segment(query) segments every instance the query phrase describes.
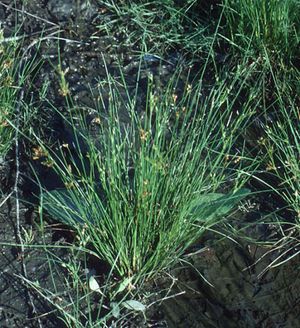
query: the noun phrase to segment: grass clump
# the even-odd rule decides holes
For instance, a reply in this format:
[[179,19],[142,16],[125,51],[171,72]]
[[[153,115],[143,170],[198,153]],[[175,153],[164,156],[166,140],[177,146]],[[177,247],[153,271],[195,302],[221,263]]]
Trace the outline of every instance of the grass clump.
[[288,103],[281,98],[279,98],[278,108],[280,111],[280,117],[274,125],[266,127],[267,139],[268,158],[269,158],[268,170],[274,174],[279,180],[279,187],[276,191],[285,201],[288,206],[289,210],[293,212],[295,216],[295,222],[298,228],[300,227],[300,156],[299,158],[300,150],[299,109],[291,97],[287,97],[290,101]]
[[0,158],[4,159],[6,155],[11,148],[14,136],[14,130],[10,123],[13,119],[15,114],[16,99],[18,92],[18,87],[15,83],[16,67],[16,49],[17,45],[13,42],[5,43],[4,40],[3,33],[0,29]]
[[293,258],[299,255],[300,231],[300,138],[299,121],[300,121],[298,101],[288,93],[283,93],[281,87],[275,78],[275,84],[277,87],[274,93],[275,101],[272,108],[275,112],[273,122],[265,125],[265,137],[261,139],[265,149],[266,156],[264,161],[267,174],[262,180],[264,184],[268,186],[270,192],[278,196],[276,199],[281,205],[276,204],[272,205],[276,208],[270,215],[273,227],[278,227],[276,237],[271,251],[277,255],[263,271],[261,275],[265,273],[268,269],[277,267],[287,262]]
[[226,36],[234,48],[248,56],[253,57],[261,56],[263,59],[265,50],[273,60],[288,63],[295,59],[299,56],[300,24],[299,11],[300,13],[300,5],[298,0],[288,0],[284,1],[276,0],[247,0],[243,1],[231,0],[223,0],[226,23]]
[[29,77],[33,78],[37,71],[39,63],[36,59],[36,55],[30,56],[28,54],[30,47],[26,48],[18,36],[16,31],[15,35],[5,39],[2,30],[0,30],[0,159],[5,157],[11,148],[12,146],[13,140],[18,138],[16,135],[20,132],[24,133],[27,128],[25,122],[28,122],[29,118],[34,116],[34,112],[29,99],[29,104],[25,104],[25,100],[33,86],[29,83]]
[[[150,277],[165,268],[172,266],[191,244],[199,239],[206,230],[217,223],[221,222],[238,201],[247,195],[248,191],[241,188],[247,177],[240,169],[241,165],[246,166],[247,162],[242,153],[237,155],[233,149],[233,145],[253,113],[252,109],[256,101],[253,93],[246,99],[238,115],[235,114],[234,104],[245,83],[239,76],[232,82],[225,81],[219,82],[204,96],[204,87],[200,82],[194,87],[187,84],[184,92],[180,97],[174,92],[174,81],[159,93],[153,86],[150,78],[145,108],[139,113],[136,107],[136,98],[128,89],[124,81],[116,81],[109,77],[107,82],[109,89],[109,102],[104,101],[100,90],[98,109],[92,111],[92,119],[76,110],[71,117],[66,118],[73,130],[74,138],[73,145],[62,145],[54,151],[48,150],[50,160],[53,166],[63,180],[66,188],[42,193],[43,207],[54,217],[75,229],[83,246],[92,248],[97,255],[111,265],[119,277]],[[97,126],[97,138],[92,126]],[[126,96],[120,93],[120,85]]]
[[144,51],[162,56],[169,51],[183,49],[191,53],[207,51],[213,37],[206,32],[209,28],[209,19],[204,25],[204,20],[195,15],[194,8],[198,1],[192,0],[179,3],[173,0],[157,1],[132,1],[128,0],[117,3],[116,1],[106,1],[103,3],[104,9],[104,13],[108,12],[109,21],[101,23],[98,27],[100,31],[119,37],[124,40],[125,44],[133,46],[139,51]]

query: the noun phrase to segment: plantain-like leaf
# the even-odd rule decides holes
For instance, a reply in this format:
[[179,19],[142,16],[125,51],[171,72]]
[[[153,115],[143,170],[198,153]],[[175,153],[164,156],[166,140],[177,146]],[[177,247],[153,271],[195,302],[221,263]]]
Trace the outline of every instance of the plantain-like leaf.
[[193,218],[203,223],[211,223],[218,218],[227,214],[235,207],[237,203],[250,194],[250,190],[246,188],[239,189],[240,190],[226,194],[220,193],[212,193],[204,195],[200,195],[197,199],[192,202],[191,210],[190,212]]
[[111,312],[112,316],[116,318],[117,320],[120,316],[120,309],[119,304],[115,302],[111,302],[110,304],[111,310],[112,308]]
[[[71,226],[75,224],[93,223],[95,215],[92,214],[97,212],[97,218],[102,211],[99,207],[95,211],[96,202],[95,201],[91,207],[84,198],[85,197],[79,198],[79,193],[75,193],[70,189],[59,189],[43,193],[43,205],[49,214],[63,223]],[[211,224],[215,220],[229,213],[237,203],[250,194],[250,190],[245,188],[240,189],[240,190],[226,194],[220,193],[211,193],[199,196],[193,201],[190,207],[190,214],[193,218],[202,223]]]
[[122,305],[126,308],[130,310],[139,311],[144,312],[146,310],[146,306],[140,302],[135,300],[128,300],[123,302],[122,301]]

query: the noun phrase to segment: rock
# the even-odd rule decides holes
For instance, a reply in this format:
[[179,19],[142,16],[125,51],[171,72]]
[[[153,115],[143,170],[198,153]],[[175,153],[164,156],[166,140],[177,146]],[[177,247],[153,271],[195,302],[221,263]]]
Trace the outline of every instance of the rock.
[[[6,184],[4,182],[6,181],[9,175],[9,165],[8,161],[4,158],[0,156],[0,185]],[[0,196],[2,190],[0,188]]]
[[86,23],[92,21],[94,17],[98,14],[97,8],[98,8],[95,4],[90,1],[80,1],[81,3],[75,0],[48,0],[47,8],[51,16],[58,22],[66,22],[72,19],[75,21],[81,22],[83,19]]
[[49,0],[47,5],[49,13],[54,18],[59,22],[64,22],[69,20],[73,17],[75,16],[76,1],[74,0]]

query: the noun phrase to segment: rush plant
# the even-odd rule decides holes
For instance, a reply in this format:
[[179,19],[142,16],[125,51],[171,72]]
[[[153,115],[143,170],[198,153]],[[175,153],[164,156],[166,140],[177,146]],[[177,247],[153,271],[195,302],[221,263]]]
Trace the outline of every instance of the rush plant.
[[15,59],[16,61],[16,46],[15,42],[10,42],[6,43],[4,39],[2,31],[0,31],[0,160],[4,158],[11,147],[13,141],[14,135],[14,130],[10,123],[13,119],[15,112],[16,101],[16,97],[18,92],[18,87],[15,80],[16,68]]
[[[247,76],[242,79],[240,70],[233,81],[221,80],[209,89],[199,82],[194,86],[186,83],[183,94],[176,94],[177,76],[162,90],[156,88],[153,79],[149,77],[145,107],[137,108],[137,92],[130,91],[123,79],[116,81],[110,75],[99,92],[97,110],[82,110],[72,106],[69,110],[70,116],[64,116],[65,124],[73,131],[73,141],[68,144],[64,143],[57,147],[44,149],[48,160],[64,182],[66,188],[42,193],[42,207],[55,218],[75,230],[82,246],[92,248],[97,255],[114,267],[114,272],[123,279],[129,277],[136,281],[142,276],[149,278],[158,272],[173,265],[187,249],[201,237],[205,231],[223,220],[240,200],[248,194],[248,189],[241,189],[248,176],[245,168],[254,164],[241,153],[237,154],[233,146],[250,119],[258,100],[250,93],[239,110],[235,109],[237,97],[245,87]],[[108,90],[108,99],[103,99]]]
[[259,56],[264,57],[265,50],[273,60],[279,60],[288,63],[299,56],[300,24],[300,20],[299,16],[300,6],[299,1],[295,0],[287,0],[283,1],[277,0],[246,0],[242,1],[230,0],[223,0],[224,9],[224,13],[226,20],[226,24],[225,28],[227,37],[234,48],[247,54],[255,57]]
[[300,150],[299,109],[291,97],[286,97],[283,99],[289,99],[288,103],[278,96],[278,107],[280,111],[280,119],[271,126],[266,127],[267,137],[267,146],[269,157],[268,169],[272,173],[280,180],[280,187],[276,191],[285,201],[287,203],[289,210],[293,212],[295,216],[295,222],[298,228],[300,223]]
[[[15,36],[4,38],[2,29],[0,31],[0,163],[2,158],[3,160],[11,148],[16,135],[16,131],[24,133],[25,127],[24,122],[27,122],[29,117],[33,117],[34,111],[30,104],[25,104],[24,99],[32,86],[28,83],[26,86],[26,91],[24,87],[33,71],[37,69],[39,62],[37,61],[35,56],[28,56],[27,52],[29,48],[22,48],[22,38],[18,37],[17,30]],[[20,97],[21,91],[23,95],[24,96]]]

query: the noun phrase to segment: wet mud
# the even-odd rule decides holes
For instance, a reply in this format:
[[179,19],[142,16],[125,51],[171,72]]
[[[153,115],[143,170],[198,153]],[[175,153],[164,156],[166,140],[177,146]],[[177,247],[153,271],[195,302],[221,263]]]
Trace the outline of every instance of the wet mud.
[[[230,241],[214,243],[208,241],[193,249],[194,255],[186,254],[186,258],[192,265],[184,264],[169,272],[170,279],[158,278],[148,286],[150,293],[158,295],[153,298],[154,304],[146,311],[147,323],[140,319],[126,323],[125,327],[152,327],[247,328],[300,327],[300,299],[299,256],[286,264],[264,272],[265,268],[279,255],[268,248],[241,241],[237,244]],[[150,72],[162,86],[180,65],[187,67],[188,56],[178,49],[172,49],[162,58],[145,55],[141,63],[136,55],[137,44],[128,44],[119,36],[106,35],[96,27],[102,23],[110,20],[110,13],[100,1],[50,0],[34,0],[30,1],[0,1],[0,21],[6,38],[13,37],[16,25],[20,27],[18,35],[25,35],[23,49],[30,47],[30,56],[41,62],[36,73],[32,75],[34,93],[26,96],[37,103],[43,87],[47,86],[44,96],[60,109],[65,110],[56,67],[64,71],[71,95],[81,108],[93,108],[95,104],[91,93],[96,92],[100,81],[107,77],[107,71],[117,77],[122,66],[128,87],[135,87],[137,70],[142,67],[140,80],[141,86],[137,110],[143,109],[148,76]],[[28,154],[23,150],[19,189],[21,202],[19,217],[20,222],[16,222],[16,200],[13,191],[15,175],[14,155],[13,151],[5,161],[0,159],[0,251],[0,327],[64,327],[52,305],[23,279],[25,265],[27,277],[34,281],[38,281],[46,288],[53,291],[54,285],[63,299],[65,287],[62,277],[67,277],[66,269],[50,272],[47,262],[47,252],[42,248],[25,248],[24,253],[19,247],[4,244],[18,243],[18,226],[32,232],[31,244],[41,244],[46,241],[54,246],[73,236],[58,231],[54,222],[49,223],[43,236],[47,240],[40,240],[38,208],[27,202],[34,201],[38,189],[32,181],[32,176],[28,163]],[[49,140],[59,139],[68,143],[73,136],[46,101],[40,101],[37,107],[39,111],[37,126]],[[43,185],[50,190],[58,187],[60,182],[53,172],[37,163],[33,163]],[[248,230],[253,239],[264,240],[275,232],[270,228],[256,228]],[[55,246],[52,250],[61,258],[70,257],[69,250]],[[258,215],[255,208],[251,215]]]

